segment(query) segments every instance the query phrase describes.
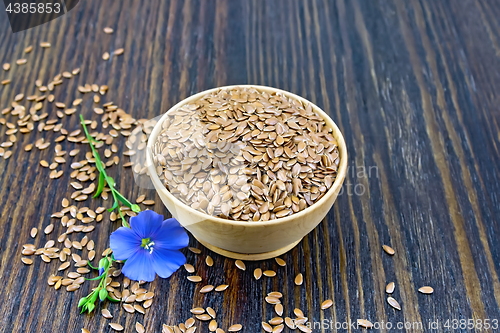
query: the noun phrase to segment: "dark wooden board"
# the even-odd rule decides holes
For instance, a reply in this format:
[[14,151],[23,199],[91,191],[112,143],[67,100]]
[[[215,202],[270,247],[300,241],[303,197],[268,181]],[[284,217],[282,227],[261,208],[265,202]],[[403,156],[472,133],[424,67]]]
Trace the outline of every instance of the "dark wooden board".
[[[161,324],[176,324],[189,318],[192,306],[212,306],[218,313],[219,325],[226,330],[230,324],[242,323],[244,332],[261,332],[260,323],[273,317],[272,307],[264,303],[265,294],[276,289],[284,294],[285,315],[291,316],[297,306],[313,321],[330,320],[341,323],[365,318],[373,322],[391,322],[394,330],[387,330],[387,325],[375,331],[451,331],[443,326],[447,320],[500,320],[500,249],[498,245],[500,205],[499,102],[500,72],[500,2],[496,1],[299,0],[247,1],[81,1],[71,12],[53,22],[12,35],[5,13],[0,14],[0,63],[15,63],[27,45],[35,45],[25,65],[0,72],[0,81],[11,77],[12,83],[0,87],[0,110],[9,105],[17,93],[35,93],[35,79],[47,80],[62,71],[82,67],[81,74],[57,89],[56,100],[69,103],[79,95],[75,88],[84,83],[108,84],[109,90],[103,101],[112,101],[137,118],[153,118],[184,98],[205,89],[232,84],[262,84],[284,89],[307,98],[328,112],[344,133],[349,153],[349,171],[343,191],[325,220],[284,257],[288,266],[281,268],[272,260],[247,264],[247,272],[239,272],[232,261],[203,249],[201,257],[185,252],[208,284],[230,283],[227,292],[200,295],[199,287],[187,281],[183,269],[167,280],[156,279],[150,286],[157,298],[145,315],[126,315],[118,305],[108,306],[115,317],[131,333],[137,320],[143,323],[148,332],[161,332]],[[39,167],[38,160],[53,158],[53,145],[45,151],[24,152],[23,147],[41,137],[56,138],[57,133],[33,133],[26,135],[18,134],[11,159],[0,158],[0,298],[0,332],[79,332],[83,326],[94,332],[109,332],[108,321],[99,315],[80,315],[77,310],[78,299],[89,292],[90,284],[72,294],[47,286],[47,277],[56,270],[58,263],[44,264],[38,257],[31,267],[20,263],[22,244],[32,242],[28,231],[33,227],[42,228],[52,222],[51,213],[60,209],[61,199],[70,195],[68,171],[58,180],[49,179],[47,170]],[[154,199],[154,191],[139,189],[131,180],[131,171],[117,166],[112,172],[120,190],[132,199],[143,193]],[[92,235],[100,252],[108,246],[108,234],[119,225],[105,220]],[[385,285],[392,280],[396,283],[395,298],[401,302],[402,311],[393,310],[386,302]],[[251,273],[256,266],[277,269],[277,278],[255,281]],[[103,62],[102,53],[123,47],[125,55]],[[394,329],[398,322],[422,322],[424,329]],[[78,129],[77,114],[65,119],[65,129]],[[92,118],[92,103],[88,97],[79,110]],[[434,295],[421,295],[416,289],[427,284],[435,287]],[[305,275],[305,285],[296,288],[292,280],[299,271]],[[392,258],[382,251],[382,244],[390,244],[397,252]],[[215,266],[209,269],[202,263],[207,253],[215,259]],[[335,305],[321,312],[321,301],[331,298]],[[48,238],[41,232],[34,242],[41,247]],[[168,216],[158,197],[154,209]],[[52,43],[51,49],[42,50],[38,45],[42,40]],[[0,141],[6,141],[6,126],[0,126]],[[103,34],[104,26],[114,27],[114,35]],[[429,329],[429,322],[439,321],[439,329]],[[208,332],[208,324],[203,324],[198,331]],[[56,108],[45,107],[53,118]],[[328,326],[314,331],[330,332]],[[190,245],[202,247],[193,238]],[[459,327],[457,331],[475,331]]]

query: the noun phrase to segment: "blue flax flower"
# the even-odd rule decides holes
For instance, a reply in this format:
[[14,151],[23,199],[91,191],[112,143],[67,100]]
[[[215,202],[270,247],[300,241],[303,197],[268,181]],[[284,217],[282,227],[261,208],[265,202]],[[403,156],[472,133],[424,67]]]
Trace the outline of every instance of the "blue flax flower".
[[173,218],[163,221],[163,216],[150,210],[140,212],[137,216],[130,218],[130,228],[125,227],[121,227],[111,234],[110,239],[110,246],[113,251],[114,258],[117,260],[126,260],[121,272],[132,280],[154,281],[155,273],[162,278],[167,278],[186,262],[186,257],[178,250],[187,246],[189,239],[187,234],[177,221]]

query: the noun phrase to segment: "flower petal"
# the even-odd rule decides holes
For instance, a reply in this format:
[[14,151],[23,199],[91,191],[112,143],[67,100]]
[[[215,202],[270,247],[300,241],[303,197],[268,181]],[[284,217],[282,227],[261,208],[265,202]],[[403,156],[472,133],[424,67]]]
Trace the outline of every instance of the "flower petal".
[[122,269],[122,273],[127,277],[132,280],[138,281],[143,280],[149,282],[153,281],[155,278],[155,271],[152,262],[152,255],[148,251],[141,249],[128,259],[126,261]]
[[113,251],[114,257],[118,260],[123,260],[127,259],[140,249],[141,244],[141,240],[135,232],[129,228],[124,227],[120,227],[110,235],[110,247]]
[[162,249],[175,250],[181,249],[187,246],[189,242],[189,237],[183,227],[179,223],[176,219],[173,218],[163,221],[162,225],[152,237],[152,238],[155,243],[155,249],[160,248]]
[[186,263],[186,259],[183,253],[179,251],[173,251],[162,249],[155,248],[152,253],[152,264],[155,271],[157,275],[163,278],[167,278],[171,276],[179,267]]
[[136,216],[130,218],[130,225],[133,230],[142,238],[146,238],[150,237],[162,226],[163,216],[155,212],[150,210],[142,211]]

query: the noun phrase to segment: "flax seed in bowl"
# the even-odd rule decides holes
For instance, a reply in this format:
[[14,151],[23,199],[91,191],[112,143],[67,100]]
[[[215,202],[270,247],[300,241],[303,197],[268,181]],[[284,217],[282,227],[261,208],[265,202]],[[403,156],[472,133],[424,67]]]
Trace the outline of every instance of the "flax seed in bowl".
[[335,201],[345,176],[347,161],[346,149],[343,137],[336,125],[325,113],[312,103],[296,95],[277,89],[260,86],[230,86],[205,91],[190,97],[174,106],[158,121],[149,138],[147,154],[148,170],[158,194],[173,216],[203,244],[214,251],[230,257],[250,260],[274,257],[292,248],[323,219]]

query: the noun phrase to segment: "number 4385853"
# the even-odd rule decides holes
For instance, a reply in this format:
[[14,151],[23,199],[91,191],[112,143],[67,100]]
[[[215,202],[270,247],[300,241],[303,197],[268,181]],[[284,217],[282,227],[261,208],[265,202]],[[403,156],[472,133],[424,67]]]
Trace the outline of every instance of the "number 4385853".
[[499,323],[498,319],[491,319],[493,320],[487,319],[460,319],[462,320],[454,319],[447,319],[442,327],[455,330],[460,329],[471,329],[469,330],[475,329],[480,330],[484,329],[487,330],[491,329],[495,329],[495,330],[499,328]]
[[27,13],[46,13],[48,14],[53,13],[57,14],[61,12],[61,3],[9,3],[6,9],[6,12],[11,13],[17,14],[22,13],[26,14]]

